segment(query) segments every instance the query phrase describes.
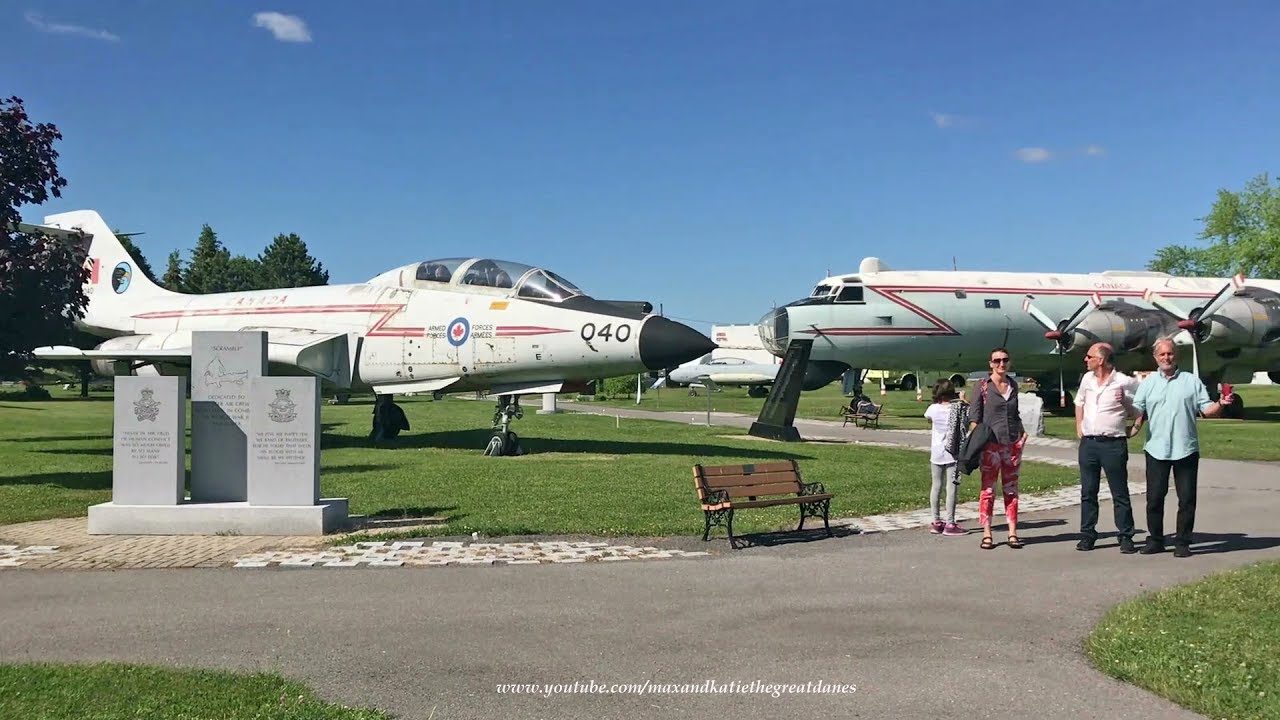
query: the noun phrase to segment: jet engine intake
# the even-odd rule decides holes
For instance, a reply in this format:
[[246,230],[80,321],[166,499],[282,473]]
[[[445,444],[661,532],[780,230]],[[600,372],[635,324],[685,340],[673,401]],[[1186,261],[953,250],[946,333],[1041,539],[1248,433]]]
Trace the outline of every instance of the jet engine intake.
[[[184,366],[166,363],[137,365],[134,361],[108,358],[94,358],[88,361],[92,372],[99,377],[178,375],[188,374]],[[101,351],[127,351],[150,348],[163,348],[169,335],[130,335],[109,339],[99,344],[93,349]]]

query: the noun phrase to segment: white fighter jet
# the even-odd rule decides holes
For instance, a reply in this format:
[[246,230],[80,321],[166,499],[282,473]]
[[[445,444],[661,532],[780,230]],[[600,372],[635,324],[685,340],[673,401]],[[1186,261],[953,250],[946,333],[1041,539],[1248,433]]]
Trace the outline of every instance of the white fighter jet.
[[271,374],[314,375],[328,388],[342,392],[373,392],[376,397],[371,438],[393,438],[408,425],[393,399],[395,394],[487,390],[500,398],[487,455],[515,454],[518,444],[509,422],[521,416],[519,395],[575,391],[595,379],[670,368],[709,352],[716,344],[692,328],[652,313],[648,302],[596,300],[551,270],[496,259],[455,257],[405,264],[362,283],[200,295],[174,293],[157,286],[140,272],[103,219],[93,210],[47,215],[42,226],[24,225],[22,230],[43,232],[87,247],[89,307],[77,326],[106,340],[91,350],[55,346],[36,350],[38,358],[87,361],[101,375],[189,374],[192,330],[266,330],[268,337],[268,361]]
[[751,362],[743,358],[725,357],[714,358],[709,354],[669,370],[665,376],[653,384],[656,389],[662,385],[688,385],[691,389],[690,394],[695,394],[691,388],[702,386],[713,392],[720,386],[745,386],[750,397],[765,397],[768,393],[768,387],[774,383],[779,365]]

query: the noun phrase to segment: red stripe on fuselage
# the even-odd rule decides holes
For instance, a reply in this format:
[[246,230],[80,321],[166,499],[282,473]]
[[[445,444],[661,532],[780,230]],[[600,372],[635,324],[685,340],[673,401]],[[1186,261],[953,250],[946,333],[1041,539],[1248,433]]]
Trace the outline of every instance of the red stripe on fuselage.
[[400,304],[352,304],[342,305],[283,306],[269,307],[232,307],[154,311],[134,315],[134,319],[161,319],[199,317],[225,317],[267,315],[302,315],[359,313],[363,314],[380,312],[384,314],[367,330],[366,335],[376,337],[399,336],[406,337],[421,336],[425,329],[421,327],[396,327],[387,325],[391,318],[403,310],[406,305]]
[[564,333],[572,331],[565,329],[536,326],[497,326],[495,330],[495,336],[520,337]]

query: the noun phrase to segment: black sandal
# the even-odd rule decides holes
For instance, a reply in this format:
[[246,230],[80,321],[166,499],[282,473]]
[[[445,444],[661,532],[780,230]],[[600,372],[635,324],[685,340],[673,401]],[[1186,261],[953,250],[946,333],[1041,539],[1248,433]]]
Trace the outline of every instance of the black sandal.
[[994,549],[993,537],[983,537],[979,548],[986,550]]
[[1022,544],[1017,535],[1010,535],[1007,543],[1010,548],[1016,549],[1020,549],[1024,547],[1023,542]]

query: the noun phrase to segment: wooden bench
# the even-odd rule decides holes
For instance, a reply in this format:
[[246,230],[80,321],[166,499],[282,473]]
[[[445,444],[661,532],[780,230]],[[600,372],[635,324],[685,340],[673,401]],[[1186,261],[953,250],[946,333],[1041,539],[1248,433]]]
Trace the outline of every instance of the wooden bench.
[[847,425],[851,420],[857,428],[860,422],[862,427],[869,427],[874,424],[878,429],[878,421],[883,407],[882,403],[878,405],[873,403],[870,411],[860,411],[856,410],[854,405],[841,407],[841,413],[844,420],[842,427]]
[[800,521],[796,531],[802,530],[806,517],[822,517],[828,537],[832,536],[829,524],[829,505],[833,495],[827,492],[821,482],[804,483],[795,460],[776,462],[739,465],[693,465],[693,471],[698,497],[705,516],[703,542],[708,540],[712,525],[726,525],[731,548],[735,546],[733,532],[733,517],[736,509],[799,505]]

